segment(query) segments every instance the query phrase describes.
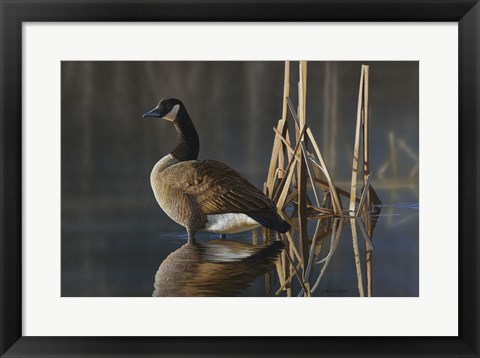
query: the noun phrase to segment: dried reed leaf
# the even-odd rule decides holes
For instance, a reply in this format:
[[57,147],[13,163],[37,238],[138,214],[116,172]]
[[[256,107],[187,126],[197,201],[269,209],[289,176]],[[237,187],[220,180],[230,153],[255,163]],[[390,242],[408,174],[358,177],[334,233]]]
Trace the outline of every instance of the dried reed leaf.
[[293,104],[290,98],[288,97],[287,99],[288,107],[291,113],[294,120],[295,125],[298,131],[299,127],[300,129],[300,124],[299,119],[296,112]]
[[302,148],[302,151],[306,165],[307,172],[310,179],[312,188],[315,198],[317,206],[320,207],[320,201],[317,192],[315,184],[313,173],[313,169],[311,169],[310,164],[310,160],[308,160],[307,155],[307,151],[305,143],[302,140],[301,144]]
[[364,238],[366,242],[367,250],[372,251],[374,250],[374,247],[368,234],[363,221],[362,220],[358,220],[358,224],[360,228]]
[[315,283],[311,289],[311,293],[314,293],[319,286],[320,282],[324,275],[334,253],[336,249],[343,230],[344,223],[343,219],[336,218],[334,221],[332,231],[330,249],[328,254],[325,259],[324,264]]
[[[287,175],[283,181],[282,179],[283,187],[276,198],[273,200],[277,203],[277,208],[284,210],[283,209],[288,202],[286,201],[289,190],[290,184],[295,173],[296,169],[296,161],[294,161],[290,162],[295,164],[294,165],[290,167],[290,169]],[[281,186],[279,184],[278,190],[280,190]]]
[[323,157],[312,133],[310,129],[311,128],[307,128],[307,134],[313,146],[318,158],[320,162],[320,166],[319,166],[322,170],[329,185],[330,191],[332,198],[335,213],[338,215],[342,215],[342,205],[337,193],[336,188],[332,180],[325,162],[324,163]]
[[311,245],[310,246],[309,256],[305,275],[305,279],[308,281],[310,276],[313,265],[314,258],[314,254],[318,232],[320,228],[321,224],[320,220],[318,220],[316,226],[314,234]]
[[[291,267],[293,267],[295,274],[296,277],[302,287],[304,291],[307,291],[307,289],[304,282],[303,281],[292,259],[288,253],[287,252],[287,257],[290,262]],[[308,291],[310,291],[309,289]]]
[[284,272],[280,257],[275,262],[277,272],[281,286],[282,285],[284,284]]
[[[350,198],[350,193],[349,191],[338,186],[335,186],[336,189],[338,193],[339,194],[345,197]],[[313,179],[315,180],[315,181],[323,185],[327,185],[328,187],[328,183],[326,180],[320,179],[317,177]],[[358,196],[356,196],[356,201],[359,202],[360,202],[360,197]]]
[[[278,295],[291,283],[291,281],[295,275],[295,271],[293,269],[292,271],[288,277],[283,283],[280,287],[276,292],[275,294]],[[297,269],[297,271],[301,268],[300,263],[298,263],[296,267]]]
[[314,211],[316,211],[327,214],[334,214],[334,211],[331,209],[323,207],[318,207],[310,205],[309,204],[308,208]]
[[299,190],[295,189],[285,198],[285,202],[284,205],[289,204],[287,203],[293,202],[297,204],[299,203],[293,199],[298,198],[298,191]]
[[[285,171],[285,172],[289,174],[283,178],[278,187],[277,190],[273,196],[273,200],[278,203],[279,197],[285,186],[286,186],[288,190],[288,186],[292,178],[290,174],[292,170],[292,166],[294,166],[297,162],[296,160],[292,160],[297,156],[298,151],[300,147],[300,143],[298,142],[295,147],[293,157],[290,161]],[[304,133],[306,129],[306,126],[304,126],[301,131],[300,133]],[[277,205],[277,207],[282,207],[284,206]],[[284,194],[281,195],[286,195],[286,193]],[[288,185],[286,185],[287,181]]]
[[[357,210],[356,216],[360,216],[362,214],[363,208],[365,204],[367,201],[368,194],[370,191],[371,182],[373,178],[373,177],[372,173],[371,173],[367,175],[366,180],[366,184],[364,188],[363,189],[359,204]],[[367,207],[367,212],[371,209]]]
[[285,233],[289,242],[290,246],[290,248],[294,254],[294,255],[299,262],[301,262],[301,257],[295,245],[295,242],[291,233],[290,232],[286,232],[288,233]]
[[277,128],[273,127],[273,129],[276,134],[276,138],[278,137],[283,143],[292,156],[295,154],[294,150],[291,146],[286,140],[281,133]]

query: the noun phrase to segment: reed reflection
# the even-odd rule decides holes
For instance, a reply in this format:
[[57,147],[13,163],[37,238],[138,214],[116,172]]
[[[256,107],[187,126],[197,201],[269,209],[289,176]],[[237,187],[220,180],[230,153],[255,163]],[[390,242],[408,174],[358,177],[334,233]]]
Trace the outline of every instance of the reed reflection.
[[284,244],[280,241],[275,241],[268,245],[262,245],[256,246],[246,243],[227,240],[214,240],[206,242],[191,242],[184,245],[169,255],[161,264],[155,276],[153,297],[170,296],[236,296],[246,289],[255,278],[272,270],[280,254],[283,250]]

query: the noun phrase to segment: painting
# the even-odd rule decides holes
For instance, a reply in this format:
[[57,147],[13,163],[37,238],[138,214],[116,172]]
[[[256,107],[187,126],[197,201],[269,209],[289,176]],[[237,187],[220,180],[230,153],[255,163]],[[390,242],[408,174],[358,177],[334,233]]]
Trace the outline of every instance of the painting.
[[61,69],[61,297],[230,297],[365,297],[419,297],[419,63],[415,61],[364,61],[127,61],[62,61]]

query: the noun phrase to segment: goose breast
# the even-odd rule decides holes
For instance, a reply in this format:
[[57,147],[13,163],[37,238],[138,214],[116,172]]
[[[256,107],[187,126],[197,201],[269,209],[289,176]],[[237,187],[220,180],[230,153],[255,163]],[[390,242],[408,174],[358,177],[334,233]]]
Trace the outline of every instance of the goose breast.
[[[274,205],[263,193],[226,164],[212,160],[195,160],[181,162],[167,168],[157,175],[157,178],[152,178],[152,185],[159,204],[172,219],[185,226],[188,216],[195,216],[197,230],[204,229],[208,221],[211,221],[210,226],[228,219],[235,221],[239,225],[240,216],[233,218],[222,214],[244,214],[275,210]],[[242,217],[254,228],[256,223],[251,219]]]

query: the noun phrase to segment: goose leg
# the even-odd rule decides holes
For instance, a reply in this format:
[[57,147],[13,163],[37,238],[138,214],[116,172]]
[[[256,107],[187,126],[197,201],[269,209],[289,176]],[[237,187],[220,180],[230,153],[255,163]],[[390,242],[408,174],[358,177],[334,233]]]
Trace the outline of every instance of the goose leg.
[[196,243],[195,234],[195,230],[188,228],[187,229],[188,239],[188,243],[190,244],[194,244]]

